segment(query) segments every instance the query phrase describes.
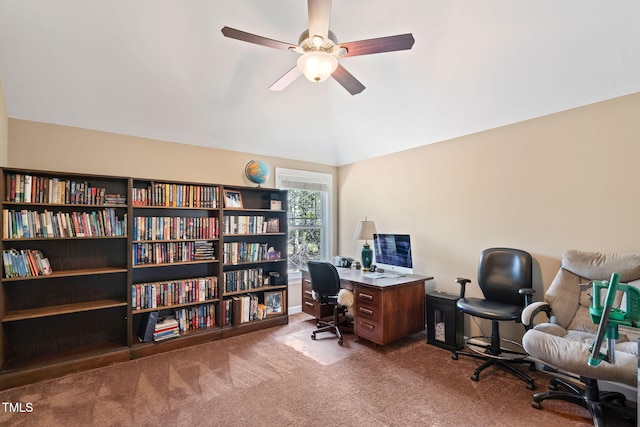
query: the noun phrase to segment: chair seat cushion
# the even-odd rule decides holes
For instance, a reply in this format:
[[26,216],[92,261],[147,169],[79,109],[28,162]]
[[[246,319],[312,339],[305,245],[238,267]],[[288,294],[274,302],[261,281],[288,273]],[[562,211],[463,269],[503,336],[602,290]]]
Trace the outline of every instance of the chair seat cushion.
[[595,367],[589,366],[587,362],[591,354],[589,348],[594,339],[593,335],[578,331],[568,331],[567,335],[563,337],[535,329],[526,332],[522,340],[523,347],[527,353],[546,364],[582,376],[596,379],[623,383],[635,387],[637,383],[638,356],[637,343],[625,342],[616,344],[615,350],[615,364],[602,361]]
[[520,318],[523,307],[519,305],[515,305],[493,301],[490,301],[478,298],[462,298],[457,301],[457,307],[463,312],[473,316],[491,320],[504,321],[520,321]]

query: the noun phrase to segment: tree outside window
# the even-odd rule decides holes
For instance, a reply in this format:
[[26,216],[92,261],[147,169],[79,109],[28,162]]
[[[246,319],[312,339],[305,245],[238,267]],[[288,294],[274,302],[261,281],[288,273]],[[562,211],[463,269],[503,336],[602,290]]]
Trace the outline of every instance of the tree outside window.
[[276,187],[288,190],[287,208],[288,212],[288,265],[289,273],[296,273],[306,268],[308,260],[328,260],[333,252],[331,218],[332,213],[333,187],[333,178],[332,174],[281,168],[276,168]]
[[322,231],[323,222],[322,213],[322,194],[318,191],[296,190],[293,189],[288,191],[288,249],[289,271],[298,271],[302,268],[306,268],[307,261],[321,259]]

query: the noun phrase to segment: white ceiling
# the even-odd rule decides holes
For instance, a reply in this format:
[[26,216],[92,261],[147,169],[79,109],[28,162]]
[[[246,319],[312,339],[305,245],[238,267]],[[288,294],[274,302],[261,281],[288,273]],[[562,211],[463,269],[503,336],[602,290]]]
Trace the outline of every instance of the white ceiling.
[[339,43],[412,32],[416,41],[412,50],[343,58],[340,63],[366,86],[365,91],[353,97],[334,80],[316,84],[300,78],[282,92],[269,92],[268,87],[295,64],[297,54],[225,38],[220,31],[223,25],[293,44],[307,27],[307,1],[303,0],[0,0],[0,76],[9,117],[80,127],[163,140],[338,165],[432,143],[640,91],[640,0],[334,0],[330,27]]

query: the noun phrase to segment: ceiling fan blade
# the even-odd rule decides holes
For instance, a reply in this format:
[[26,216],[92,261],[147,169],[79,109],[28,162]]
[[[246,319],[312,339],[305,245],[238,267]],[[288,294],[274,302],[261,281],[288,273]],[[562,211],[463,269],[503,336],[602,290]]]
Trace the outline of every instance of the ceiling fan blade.
[[331,10],[332,0],[308,0],[308,10],[309,32],[309,37],[313,37],[315,35],[321,35],[325,41],[328,37],[329,26]]
[[411,49],[415,41],[414,36],[410,33],[406,34],[384,37],[345,43],[340,43],[340,46],[347,48],[347,54],[340,57],[345,57],[363,55]]
[[338,64],[337,68],[331,76],[341,85],[352,95],[358,94],[364,90],[365,86],[346,70],[342,65]]
[[281,91],[287,87],[302,74],[296,64],[294,67],[281,77],[269,87],[269,90],[274,91]]
[[243,41],[260,45],[277,49],[288,50],[291,48],[295,48],[297,46],[291,44],[279,41],[256,35],[239,30],[235,29],[226,26],[221,29],[224,36],[227,37]]

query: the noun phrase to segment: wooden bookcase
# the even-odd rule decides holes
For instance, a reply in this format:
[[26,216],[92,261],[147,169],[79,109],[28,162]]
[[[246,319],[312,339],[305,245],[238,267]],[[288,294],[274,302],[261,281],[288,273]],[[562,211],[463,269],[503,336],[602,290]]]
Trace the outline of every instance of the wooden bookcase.
[[[8,270],[3,267],[0,295],[2,300],[0,306],[2,353],[2,384],[4,388],[49,377],[53,372],[57,375],[129,359],[127,335],[127,300],[126,287],[128,275],[127,257],[127,204],[123,201],[106,204],[103,200],[105,194],[119,194],[126,197],[128,186],[128,178],[3,169],[2,178],[2,249],[15,251],[38,250],[49,260],[53,272],[49,275],[22,277],[8,277]],[[88,217],[108,209],[120,223],[120,231],[107,234],[100,231],[84,229],[79,223],[72,233],[65,225],[67,219]],[[42,223],[55,218],[58,228],[54,222],[47,227]],[[94,198],[86,197],[94,188]]]
[[[3,168],[1,189],[3,266],[0,287],[0,390],[57,376],[287,323],[287,232],[286,191],[247,187],[226,187],[219,184],[175,182],[136,178]],[[228,308],[224,300],[251,293],[259,303],[265,304],[265,292],[280,292],[281,309],[260,320],[231,324],[225,322]],[[140,342],[139,332],[150,312],[175,316],[177,311],[194,316],[178,337],[160,342]],[[235,243],[256,243],[279,253],[265,258],[224,263],[224,246]],[[16,257],[37,251],[49,260],[52,274],[14,277],[27,273],[26,266],[9,266],[4,258],[9,253]],[[271,229],[249,234],[224,232],[224,219],[244,217],[268,218]],[[262,271],[262,285],[229,291],[225,286],[224,276],[244,270]],[[243,203],[241,208],[226,208],[224,204],[225,189],[239,195]],[[24,178],[31,182],[31,200],[24,200]],[[187,296],[179,291],[187,283],[199,290]],[[74,228],[74,217],[81,226],[83,217],[89,227],[82,233]],[[155,297],[155,304],[139,299],[144,294]],[[280,209],[271,210],[271,200],[280,201]],[[56,188],[61,195],[51,200]],[[272,281],[265,285],[264,277]]]
[[[223,186],[222,191],[223,216],[221,223],[223,240],[221,256],[223,269],[221,276],[221,292],[223,296],[220,322],[224,337],[254,329],[263,323],[274,325],[287,323],[288,280],[287,271],[287,192],[283,190],[268,190],[256,188]],[[237,295],[255,294],[258,303],[264,305],[274,297],[279,303],[278,308],[267,307],[262,320],[243,321],[239,319],[234,322],[233,317],[228,315],[229,309]]]

